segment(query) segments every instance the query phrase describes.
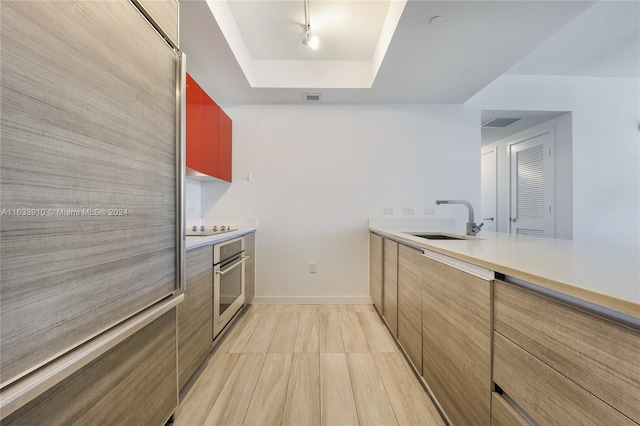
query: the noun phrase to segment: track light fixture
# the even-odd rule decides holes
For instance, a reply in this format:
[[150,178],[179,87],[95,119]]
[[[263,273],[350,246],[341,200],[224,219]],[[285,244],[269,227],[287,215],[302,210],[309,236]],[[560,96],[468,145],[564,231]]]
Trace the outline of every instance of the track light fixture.
[[302,41],[303,44],[310,47],[314,50],[318,48],[319,44],[319,40],[317,36],[312,36],[311,32],[310,23],[310,13],[309,0],[304,0],[305,10],[305,35]]

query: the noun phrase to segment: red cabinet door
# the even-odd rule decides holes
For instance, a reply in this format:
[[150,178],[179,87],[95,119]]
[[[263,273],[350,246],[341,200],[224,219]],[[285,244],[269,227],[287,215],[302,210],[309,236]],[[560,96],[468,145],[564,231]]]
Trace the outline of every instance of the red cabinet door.
[[202,139],[201,154],[202,168],[201,172],[210,176],[219,177],[220,172],[219,161],[219,107],[207,94],[203,92],[202,113],[202,124],[201,128],[202,132],[201,141]]
[[232,182],[232,121],[222,109],[219,109],[219,145],[218,149],[219,159],[219,174],[217,177],[228,182]]
[[232,178],[231,164],[232,160],[232,124],[231,120],[194,80],[191,76],[187,73],[186,114],[186,167],[207,175],[231,182]]
[[202,90],[189,74],[187,74],[186,89],[186,167],[201,172],[202,166],[201,160],[202,156],[201,151],[201,139],[202,131],[201,127],[202,123],[201,100]]

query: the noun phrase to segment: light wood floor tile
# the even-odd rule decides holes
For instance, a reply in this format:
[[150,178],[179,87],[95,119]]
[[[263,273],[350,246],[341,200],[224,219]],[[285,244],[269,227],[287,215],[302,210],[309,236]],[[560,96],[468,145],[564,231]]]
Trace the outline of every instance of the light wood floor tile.
[[361,304],[357,305],[353,305],[355,306],[355,311],[358,312],[376,312],[375,307],[371,304]]
[[266,354],[241,354],[233,370],[204,423],[206,425],[242,425],[246,413],[265,359]]
[[281,424],[283,413],[293,354],[276,353],[267,355],[248,409],[244,421],[244,425],[260,426],[277,425]]
[[248,312],[243,315],[226,335],[224,336],[222,341],[215,350],[218,353],[241,353],[259,321],[262,314],[258,313]]
[[363,425],[397,425],[398,423],[384,385],[378,373],[372,354],[368,353],[349,353],[347,357],[351,379],[355,397],[360,423]]
[[358,317],[354,311],[350,313],[340,313],[339,315],[343,338],[344,346],[346,352],[370,352],[370,349],[368,345]]
[[337,313],[320,313],[319,340],[319,352],[345,352],[343,340],[339,314]]
[[418,381],[405,359],[401,353],[373,353],[374,360],[385,387],[399,424],[408,426],[421,425],[441,425],[445,424],[429,397]]
[[290,353],[294,352],[295,343],[300,319],[300,314],[296,313],[284,312],[280,314],[280,319],[269,349],[269,353]]
[[345,424],[377,425],[398,424],[416,426],[444,424],[428,395],[395,344],[379,316],[367,305],[301,305],[271,304],[253,306],[234,324],[207,362],[206,366],[176,411],[175,424],[179,426],[222,425],[296,425]]
[[295,352],[319,352],[319,334],[320,314],[316,313],[300,313],[300,321],[296,338],[296,341],[294,349]]
[[360,321],[361,326],[368,344],[372,352],[397,352],[398,348],[392,336],[385,325],[382,322],[378,314],[374,312],[359,312],[357,315]]
[[244,353],[267,353],[271,344],[274,335],[280,318],[281,313],[262,313],[259,321],[242,351]]
[[320,305],[316,305],[317,307],[317,312],[324,313],[333,313],[338,312],[337,309],[337,305],[331,304],[324,304]]
[[320,425],[320,402],[319,353],[294,353],[293,357],[282,422],[282,426],[315,426]]
[[322,425],[335,426],[359,425],[358,416],[354,398],[347,360],[345,353],[320,353],[320,379],[321,401],[321,419]]
[[183,400],[177,408],[174,423],[175,426],[183,426],[202,425],[223,388],[235,365],[240,355],[238,354],[223,354],[216,354],[210,357],[206,366]]
[[356,312],[356,305],[350,304],[343,304],[341,305],[337,305],[337,311],[340,312]]

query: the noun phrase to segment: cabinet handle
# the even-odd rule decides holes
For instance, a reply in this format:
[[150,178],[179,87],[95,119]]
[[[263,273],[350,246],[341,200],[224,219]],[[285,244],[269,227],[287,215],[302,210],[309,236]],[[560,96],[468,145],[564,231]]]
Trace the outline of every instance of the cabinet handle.
[[216,271],[216,274],[218,274],[222,276],[234,269],[239,265],[244,263],[249,257],[250,256],[243,256],[240,261],[236,263],[232,266],[224,271],[219,271],[221,270]]
[[492,217],[488,218],[483,218],[483,221],[494,221],[494,218]]

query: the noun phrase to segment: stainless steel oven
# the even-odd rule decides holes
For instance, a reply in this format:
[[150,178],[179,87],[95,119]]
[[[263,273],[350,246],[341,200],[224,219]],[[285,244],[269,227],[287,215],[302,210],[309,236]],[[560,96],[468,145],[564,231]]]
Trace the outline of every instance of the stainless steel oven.
[[247,258],[244,254],[244,236],[236,239],[223,242],[214,246],[214,251],[213,266],[214,270],[213,295],[213,338],[215,338],[241,308],[244,302],[244,292],[245,270],[244,263]]

